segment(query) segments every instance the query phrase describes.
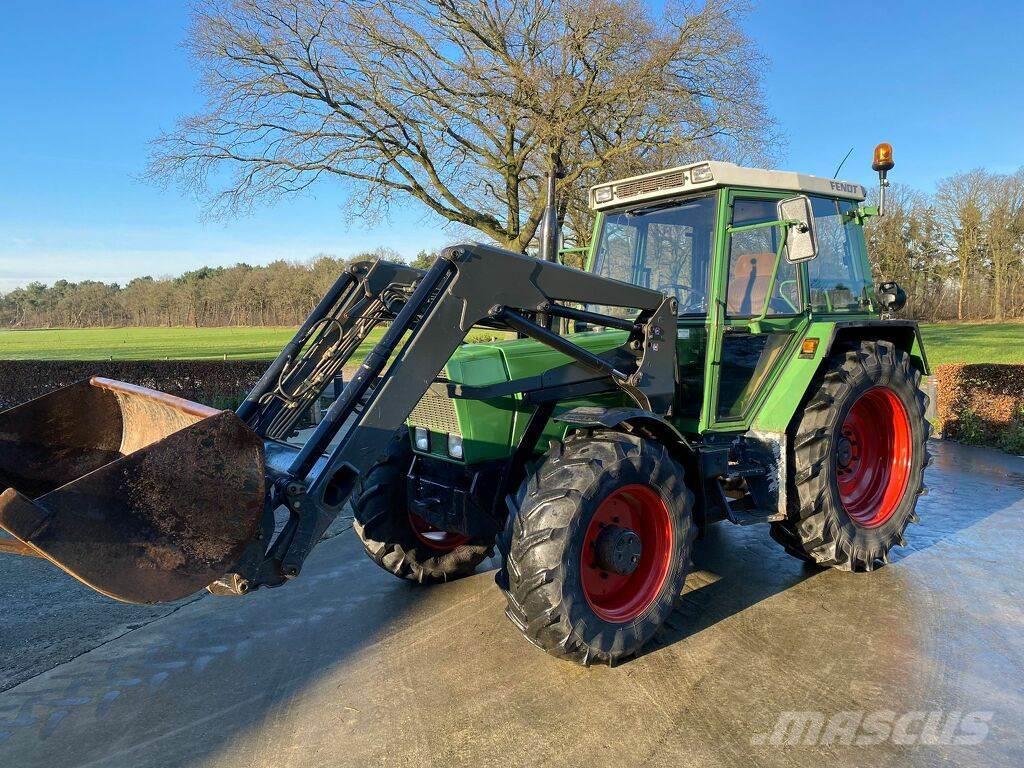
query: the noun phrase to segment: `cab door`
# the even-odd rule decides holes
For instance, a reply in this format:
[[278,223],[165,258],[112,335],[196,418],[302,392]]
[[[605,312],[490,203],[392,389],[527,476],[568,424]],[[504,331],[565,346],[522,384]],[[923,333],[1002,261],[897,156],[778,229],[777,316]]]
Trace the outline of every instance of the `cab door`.
[[805,292],[800,265],[789,263],[782,251],[783,227],[772,224],[778,222],[777,201],[793,195],[731,191],[723,200],[724,208],[720,217],[719,242],[723,244],[716,262],[713,310],[709,319],[710,338],[706,390],[711,396],[706,399],[702,423],[708,429],[719,431],[746,430],[781,367],[801,338],[807,322]]

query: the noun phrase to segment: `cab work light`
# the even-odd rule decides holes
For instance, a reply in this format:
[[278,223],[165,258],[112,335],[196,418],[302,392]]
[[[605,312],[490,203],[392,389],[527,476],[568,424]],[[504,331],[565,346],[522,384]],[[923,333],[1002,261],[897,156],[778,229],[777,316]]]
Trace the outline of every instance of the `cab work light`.
[[702,164],[693,167],[690,172],[690,176],[692,183],[702,183],[712,181],[714,177],[710,165],[706,164]]

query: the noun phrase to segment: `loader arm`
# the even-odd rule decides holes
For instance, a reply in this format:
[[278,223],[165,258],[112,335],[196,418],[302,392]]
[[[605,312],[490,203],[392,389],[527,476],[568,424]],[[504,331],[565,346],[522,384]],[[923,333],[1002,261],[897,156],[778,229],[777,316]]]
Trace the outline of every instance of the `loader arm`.
[[[353,297],[384,290],[401,299],[392,302],[393,321],[301,449],[268,455],[275,497],[291,511],[291,517],[256,570],[238,574],[248,586],[275,584],[299,574],[303,561],[356,488],[360,477],[373,465],[471,329],[481,322],[518,331],[567,354],[573,361],[562,376],[567,380],[605,378],[631,395],[644,408],[668,415],[675,393],[675,344],[661,341],[664,333],[674,334],[674,301],[661,293],[490,246],[471,244],[447,248],[428,271],[411,276],[408,269],[380,261],[368,267],[365,276],[347,283],[338,303],[348,307]],[[529,318],[534,312],[547,312],[623,328],[624,320],[563,307],[567,303],[589,303],[637,310],[637,319],[626,321],[633,332],[616,359],[629,355],[631,369],[619,370],[607,360],[613,355],[596,356]],[[349,337],[337,340],[346,360],[374,326],[386,319],[383,313],[370,319],[346,315]],[[262,409],[248,404],[266,402],[270,384],[266,379],[256,387],[238,413],[255,425],[263,423]]]
[[[10,487],[0,498],[0,526],[16,537],[0,551],[38,553],[105,594],[133,603],[175,600],[208,585],[215,592],[241,594],[261,586],[275,586],[298,575],[307,556],[337,515],[474,325],[509,329],[533,338],[568,356],[571,362],[538,378],[506,384],[506,390],[523,392],[582,383],[607,390],[622,389],[643,409],[669,417],[676,390],[675,300],[655,291],[486,245],[470,244],[449,247],[426,272],[382,261],[356,263],[341,276],[235,412],[199,412],[149,390],[119,388],[116,401],[84,381],[72,398],[60,391],[0,414],[0,482]],[[284,442],[302,413],[327,387],[376,326],[389,324],[302,448]],[[536,321],[537,313],[629,330],[627,342],[606,354],[595,355]],[[95,397],[110,425],[103,446],[79,448],[95,430],[74,420],[46,441],[32,436],[40,425],[52,427],[84,396]],[[58,487],[21,482],[18,458],[28,450],[40,462],[58,465],[65,455],[87,463],[85,476],[73,467],[64,471]],[[132,414],[150,412],[165,413],[134,446]],[[583,304],[623,308],[632,316],[606,315],[571,306]],[[289,518],[275,536],[275,511],[286,507]],[[176,451],[185,475],[172,476]],[[152,486],[160,492],[151,497],[138,491]],[[180,495],[179,483],[198,490]],[[232,505],[233,495],[246,503]]]

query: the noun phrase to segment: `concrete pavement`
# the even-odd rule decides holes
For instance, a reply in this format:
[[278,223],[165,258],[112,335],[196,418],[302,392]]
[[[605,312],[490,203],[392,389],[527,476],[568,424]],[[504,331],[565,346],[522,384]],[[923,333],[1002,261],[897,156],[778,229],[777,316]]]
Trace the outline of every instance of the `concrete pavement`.
[[[809,569],[782,552],[761,527],[717,526],[698,547],[683,609],[658,647],[617,668],[580,668],[551,658],[529,645],[503,616],[503,600],[487,570],[452,584],[424,588],[398,581],[366,559],[350,531],[319,545],[297,582],[240,599],[206,597],[149,615],[118,614],[116,621],[99,620],[105,601],[79,608],[67,598],[34,630],[36,606],[19,591],[5,588],[0,605],[0,632],[6,659],[17,658],[22,681],[0,694],[0,766],[353,766],[374,765],[571,766],[920,765],[999,766],[1024,764],[1024,618],[1021,606],[1024,536],[1024,461],[987,450],[935,443],[936,463],[927,473],[931,494],[920,503],[922,524],[911,528],[908,545],[889,567],[861,576]],[[830,736],[780,744],[774,730],[788,711],[822,718]],[[866,717],[884,711],[908,727],[869,747],[844,744],[867,736]],[[53,570],[32,577],[68,589],[69,581]],[[844,737],[841,713],[855,713],[856,727]],[[64,638],[56,655],[48,645],[47,632]],[[926,734],[952,723],[948,738]],[[968,712],[978,727],[956,726]],[[921,744],[922,739],[981,743]]]

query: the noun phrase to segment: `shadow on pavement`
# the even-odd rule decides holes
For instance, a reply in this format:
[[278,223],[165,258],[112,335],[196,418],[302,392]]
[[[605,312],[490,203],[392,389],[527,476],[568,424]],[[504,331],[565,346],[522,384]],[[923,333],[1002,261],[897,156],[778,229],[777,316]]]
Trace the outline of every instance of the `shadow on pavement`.
[[158,766],[198,764],[228,747],[232,740],[284,709],[303,691],[316,687],[323,674],[386,637],[393,628],[407,626],[406,613],[421,600],[443,600],[435,588],[421,588],[397,580],[373,566],[351,532],[322,543],[311,559],[303,576],[283,589],[263,591],[243,599],[206,597],[138,630],[0,694],[0,765],[49,767],[107,765]]
[[[687,579],[682,604],[656,643],[645,649],[644,655],[679,642],[807,580],[828,572],[788,556],[768,535],[767,527],[757,526],[746,528],[720,523],[710,527],[705,537],[695,544],[694,571]],[[891,565],[937,545],[975,524],[1024,499],[1024,459],[990,449],[931,441],[932,464],[926,471],[925,483],[929,492],[917,503],[921,523],[910,527],[907,534],[908,547],[894,549]],[[871,578],[871,574],[842,574],[851,579]]]
[[[300,578],[282,589],[264,591],[243,599],[207,597],[0,694],[0,766],[105,766],[252,765],[317,763],[315,745],[333,744],[333,764],[358,762],[355,754],[380,755],[377,739],[403,739],[407,752],[394,757],[453,755],[525,756],[513,749],[542,749],[543,733],[523,732],[519,747],[510,747],[508,725],[558,721],[577,734],[587,712],[620,707],[615,696],[636,696],[625,703],[637,712],[652,713],[646,683],[676,677],[657,701],[662,739],[681,739],[693,694],[707,674],[717,682],[702,701],[732,701],[766,675],[775,675],[775,686],[762,685],[765,697],[788,678],[787,659],[794,642],[814,647],[819,640],[797,634],[805,622],[843,615],[848,626],[862,626],[880,610],[889,618],[875,622],[887,648],[912,647],[922,633],[942,639],[944,631],[917,628],[943,608],[921,610],[905,633],[895,618],[909,619],[901,596],[910,582],[898,565],[860,576],[815,570],[785,554],[764,529],[719,525],[698,544],[682,608],[660,642],[622,671],[581,670],[531,648],[501,616],[502,601],[487,572],[432,589],[401,582],[372,565],[350,532],[320,544]],[[1024,499],[1024,461],[990,451],[975,451],[935,444],[936,460],[927,477],[933,492],[921,502],[922,525],[912,528],[905,571],[935,567],[912,557]],[[809,692],[821,690],[818,680],[832,672],[811,665],[804,671]],[[459,735],[435,743],[432,729],[439,723]],[[776,668],[744,664],[753,655],[780,660]],[[858,673],[873,682],[864,691],[884,691],[870,667]],[[577,747],[576,757],[604,742],[594,735]],[[747,610],[773,597],[784,602],[769,609]],[[682,663],[703,657],[705,667],[691,669]],[[729,739],[746,738],[741,727],[730,727]],[[863,706],[875,705],[874,693],[862,693]],[[840,621],[832,643],[849,632]],[[459,751],[466,739],[474,745],[471,754]],[[927,685],[947,685],[940,675]],[[878,679],[893,673],[883,666]],[[723,713],[708,712],[709,723]]]

